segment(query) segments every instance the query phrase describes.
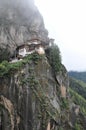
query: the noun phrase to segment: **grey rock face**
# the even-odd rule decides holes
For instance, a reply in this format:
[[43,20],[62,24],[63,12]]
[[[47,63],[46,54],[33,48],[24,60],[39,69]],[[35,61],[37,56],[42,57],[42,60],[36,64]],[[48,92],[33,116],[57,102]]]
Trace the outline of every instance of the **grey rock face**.
[[[2,81],[0,78],[0,109],[2,116],[2,118],[0,115],[1,121],[2,119],[4,120],[3,123],[1,123],[3,127],[5,124],[5,128],[3,130],[7,130],[6,128],[8,124],[9,124],[9,130],[41,130],[45,130],[45,128],[47,129],[48,122],[52,119],[58,122],[60,119],[59,115],[61,114],[60,102],[58,94],[57,94],[60,87],[57,83],[53,77],[52,71],[50,66],[46,58],[47,57],[43,57],[37,61],[39,62],[35,64],[33,62],[25,65],[24,67],[14,74],[7,78],[2,78]],[[5,115],[6,113],[6,120],[4,119]],[[7,118],[9,119],[7,125]],[[56,126],[56,129],[58,129],[58,126]],[[24,85],[23,83],[24,81]],[[2,104],[2,108],[1,106]],[[9,113],[9,117],[8,115]]]
[[[34,4],[34,1],[32,0],[15,0],[17,1],[12,0],[6,1],[8,0],[0,0],[0,56],[1,60],[8,59],[14,52],[17,46],[22,44],[27,41],[34,38],[39,38],[45,41],[48,39],[48,33],[44,26],[43,18],[42,17]],[[1,55],[6,54],[6,58],[4,55],[4,57]]]
[[[44,56],[38,58],[37,55],[33,55],[35,57],[33,57],[26,62],[27,61],[23,60],[23,65],[16,70],[15,68],[18,64],[19,63],[13,64],[13,69],[12,67],[8,74],[4,75],[3,75],[2,79],[0,76],[0,130],[47,130],[50,122],[51,126],[51,127],[55,128],[55,130],[61,129],[61,128],[65,130],[74,130],[74,127],[76,122],[78,118],[79,117],[85,129],[86,125],[84,125],[86,121],[83,115],[78,116],[77,111],[77,105],[73,105],[71,100],[68,96],[68,91],[65,96],[61,95],[64,94],[65,87],[67,91],[68,89],[68,81],[67,72],[65,68],[63,67],[62,71],[58,75],[56,79],[53,75],[52,69],[48,62],[46,57]],[[60,83],[64,86],[62,92],[62,87]],[[31,56],[27,58],[30,58],[32,55],[29,55]]]

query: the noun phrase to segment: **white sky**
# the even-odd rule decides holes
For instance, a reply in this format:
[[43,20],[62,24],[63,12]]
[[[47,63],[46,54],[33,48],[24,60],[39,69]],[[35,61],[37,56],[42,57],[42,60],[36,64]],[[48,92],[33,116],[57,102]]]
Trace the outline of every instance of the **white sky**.
[[49,36],[52,38],[55,38],[55,41],[58,45],[60,49],[62,57],[62,61],[64,65],[65,65],[68,70],[75,70],[82,71],[86,70],[86,59],[85,61],[86,55],[86,0],[35,0],[35,2],[44,18],[45,25],[49,32]]

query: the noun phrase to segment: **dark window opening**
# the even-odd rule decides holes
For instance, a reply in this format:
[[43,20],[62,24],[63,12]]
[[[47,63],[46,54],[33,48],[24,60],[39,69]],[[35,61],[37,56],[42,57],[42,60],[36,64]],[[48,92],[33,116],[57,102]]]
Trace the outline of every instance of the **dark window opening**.
[[35,46],[34,45],[32,45],[30,46],[29,47],[30,52],[31,50],[35,50]]

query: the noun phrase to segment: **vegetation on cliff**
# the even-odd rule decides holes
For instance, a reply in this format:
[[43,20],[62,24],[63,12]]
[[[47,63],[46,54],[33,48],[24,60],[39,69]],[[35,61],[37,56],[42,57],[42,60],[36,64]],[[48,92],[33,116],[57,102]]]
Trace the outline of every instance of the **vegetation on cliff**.
[[[41,56],[35,53],[32,54],[27,56],[28,57],[23,58],[23,60],[18,61],[14,63],[11,63],[7,61],[6,60],[1,62],[0,65],[0,77],[2,77],[6,75],[12,74],[14,72],[19,70],[20,68],[21,70],[21,67],[32,60],[33,61],[36,63],[37,62],[37,58],[38,60]],[[46,53],[51,66],[52,66],[53,69],[55,73],[61,70],[61,57],[59,49],[57,45],[56,45],[49,47],[46,52],[48,53]]]
[[[47,59],[45,55],[39,55],[36,53],[34,53],[15,63],[11,63],[7,61],[3,61],[0,65],[0,78],[10,77],[9,78],[13,76],[13,78],[16,72],[19,79],[19,84],[17,85],[21,86],[18,88],[22,88],[22,87],[28,91],[27,89],[30,89],[32,94],[32,100],[36,99],[38,103],[37,110],[38,108],[38,112],[37,117],[36,119],[41,121],[41,128],[44,130],[47,126],[48,122],[51,120],[53,120],[53,124],[54,122],[57,128],[66,130],[66,127],[72,130],[71,126],[67,123],[69,123],[69,117],[68,113],[70,113],[70,104],[69,99],[65,98],[62,98],[60,92],[60,86],[59,85],[54,78],[54,77],[51,76],[52,72],[50,69],[52,68],[53,71],[53,68],[56,75],[58,73],[56,72],[62,71],[62,76],[64,77],[59,77],[63,80],[65,79],[64,83],[65,82],[66,82],[65,76],[66,72],[66,70],[61,68],[64,68],[62,64],[61,63],[61,58],[59,50],[54,46],[56,48],[48,48],[51,49],[47,51],[49,51],[49,56],[51,55],[52,58],[50,59],[49,60],[48,53],[46,54],[50,63],[51,64],[48,64]],[[82,114],[83,113],[86,114],[86,110],[85,109],[86,105],[86,101],[72,90],[70,88],[70,93],[73,101],[76,105],[80,105]],[[76,130],[82,130],[82,127],[79,122],[78,124],[75,120],[75,123],[73,127]],[[48,93],[49,95],[48,91],[52,91],[47,89],[53,89],[54,93],[56,93],[56,94],[50,97],[49,97]],[[25,96],[25,97],[27,96],[27,92]],[[58,50],[59,51],[54,51],[54,50]],[[22,72],[23,69],[23,74]],[[56,105],[57,102],[57,107]],[[58,62],[59,60],[59,64]],[[26,72],[25,70],[26,68]],[[18,74],[19,72],[19,76]],[[14,86],[16,86],[15,84]]]
[[36,64],[38,60],[41,56],[35,53],[34,53],[30,55],[29,55],[23,59],[14,63],[11,63],[7,61],[4,61],[0,63],[0,77],[3,78],[5,76],[9,76],[13,74],[17,71],[21,69],[25,64],[31,62],[32,61]]
[[46,54],[50,64],[52,67],[54,72],[56,73],[61,70],[61,56],[60,51],[58,46],[54,44],[55,45],[53,45],[46,50]]

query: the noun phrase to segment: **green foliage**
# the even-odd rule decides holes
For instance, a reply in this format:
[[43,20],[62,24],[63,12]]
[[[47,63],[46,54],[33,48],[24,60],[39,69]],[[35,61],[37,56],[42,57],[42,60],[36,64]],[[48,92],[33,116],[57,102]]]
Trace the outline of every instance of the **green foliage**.
[[38,63],[39,59],[43,58],[41,56],[41,55],[36,54],[38,53],[34,53],[31,55],[31,59],[36,65]]
[[69,103],[67,99],[63,98],[61,100],[61,108],[64,109],[68,109],[69,107]]
[[54,71],[55,72],[56,72],[60,71],[61,67],[61,58],[60,51],[57,45],[54,45],[52,46],[46,50],[46,53],[49,61]]
[[10,56],[10,53],[6,50],[8,49],[1,49],[0,47],[0,62],[2,62],[4,60],[8,60]]
[[20,69],[21,65],[22,67],[22,62],[21,61],[14,63],[10,63],[7,61],[3,61],[0,65],[0,77],[6,76],[11,74],[19,69]]
[[70,78],[70,93],[72,97],[74,103],[80,106],[82,113],[86,115],[86,83],[82,82],[84,81],[77,80],[73,78]]
[[60,126],[59,130],[63,130],[62,126],[61,128]]
[[75,130],[83,130],[82,126],[76,122],[75,126]]
[[86,100],[80,95],[76,92],[70,88],[70,90],[69,88],[72,99],[75,104],[79,105],[81,110],[84,115],[86,115]]
[[0,65],[0,77],[1,77],[9,72],[9,63],[7,61],[3,61]]
[[77,80],[73,78],[69,78],[70,83],[69,81],[70,85],[70,87],[80,95],[85,99],[86,99],[86,83],[82,82],[84,81]]
[[30,55],[29,55],[22,60],[14,63],[9,63],[8,61],[4,61],[1,63],[0,64],[0,77],[9,76],[11,74],[12,74],[21,69],[21,67],[23,67],[26,63],[33,62],[35,64],[37,64],[39,59],[41,58],[38,54],[34,53]]

